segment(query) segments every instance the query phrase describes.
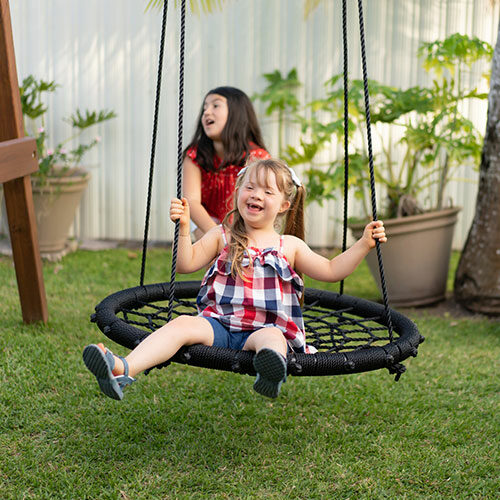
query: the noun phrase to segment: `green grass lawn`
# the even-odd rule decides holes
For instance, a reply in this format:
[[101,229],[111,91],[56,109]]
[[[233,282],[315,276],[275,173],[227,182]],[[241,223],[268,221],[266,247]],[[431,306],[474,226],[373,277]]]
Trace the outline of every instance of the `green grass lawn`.
[[[278,400],[267,400],[253,392],[251,377],[174,364],[143,377],[128,390],[122,403],[107,398],[100,393],[94,378],[84,367],[81,357],[83,345],[105,339],[88,317],[97,303],[112,291],[139,284],[140,256],[135,252],[123,249],[95,252],[77,251],[58,263],[43,264],[50,318],[47,325],[23,325],[11,259],[0,257],[1,354],[0,363],[0,499],[154,499],[173,498],[412,499],[416,498],[497,499],[499,491],[499,398],[500,322],[482,317],[435,316],[430,309],[409,311],[426,340],[420,347],[419,356],[405,362],[408,370],[397,384],[386,370],[354,375],[329,377],[289,377]],[[376,299],[379,295],[364,263],[346,283],[346,293]],[[169,278],[169,255],[157,248],[148,253],[147,283]],[[106,345],[124,355],[125,350],[109,341]],[[454,254],[450,277],[459,257]]]

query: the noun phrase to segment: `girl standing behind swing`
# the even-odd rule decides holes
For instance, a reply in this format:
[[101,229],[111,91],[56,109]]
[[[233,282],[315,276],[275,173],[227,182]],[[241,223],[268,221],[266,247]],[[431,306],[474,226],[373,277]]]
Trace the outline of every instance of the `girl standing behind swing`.
[[269,158],[253,106],[247,95],[237,88],[225,86],[210,90],[205,97],[198,117],[196,131],[184,153],[183,174],[183,194],[188,200],[196,238],[200,237],[214,226],[221,223],[225,216],[232,208],[232,199],[237,175],[249,158]]
[[[254,351],[253,365],[257,373],[253,388],[264,396],[277,397],[286,376],[286,356],[288,347],[300,353],[306,351],[304,326],[300,304],[304,286],[298,273],[304,273],[314,279],[330,282],[340,281],[351,274],[371,249],[375,247],[375,240],[387,242],[382,221],[373,221],[366,226],[362,237],[346,251],[330,260],[312,251],[303,240],[303,221],[304,189],[295,173],[282,160],[269,159],[252,161],[238,176],[234,198],[234,208],[225,218],[222,224],[214,227],[193,245],[190,236],[190,206],[186,198],[171,200],[170,219],[180,223],[177,268],[180,273],[190,273],[205,267],[216,258],[204,277],[197,300],[199,316],[179,316],[147,337],[125,358],[115,356],[101,344],[86,346],[83,355],[85,364],[96,377],[102,391],[113,399],[122,399],[124,386],[134,382],[133,377],[138,373],[167,361],[183,346],[198,344]],[[277,231],[284,226],[284,236]]]

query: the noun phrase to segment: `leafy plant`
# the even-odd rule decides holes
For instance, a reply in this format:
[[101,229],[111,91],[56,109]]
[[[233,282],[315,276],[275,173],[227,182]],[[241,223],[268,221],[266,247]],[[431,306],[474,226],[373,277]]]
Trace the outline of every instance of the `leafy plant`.
[[71,143],[81,135],[83,131],[98,124],[116,117],[115,112],[106,110],[81,112],[78,108],[72,115],[64,119],[75,131],[70,137],[52,147],[47,146],[49,137],[45,127],[45,115],[48,109],[44,99],[45,95],[55,91],[60,86],[53,81],[47,82],[41,79],[37,80],[32,74],[24,79],[20,88],[21,104],[25,123],[26,133],[36,138],[39,166],[39,170],[35,175],[44,181],[51,176],[63,175],[71,168],[79,166],[84,155],[100,142],[100,137],[96,137],[87,143],[81,143],[71,149],[65,146]]
[[277,113],[278,129],[278,149],[281,155],[283,150],[284,138],[284,126],[298,110],[300,103],[297,97],[296,92],[302,85],[298,78],[296,69],[294,68],[284,77],[278,69],[271,73],[266,73],[262,76],[267,80],[268,84],[262,93],[257,93],[252,96],[252,99],[256,99],[268,103],[265,111],[267,116]]
[[[375,180],[386,189],[385,217],[393,217],[418,213],[424,210],[420,203],[425,194],[427,210],[443,208],[446,187],[462,165],[478,168],[483,137],[462,111],[464,103],[473,99],[487,99],[487,93],[480,93],[475,85],[467,86],[465,76],[476,62],[491,59],[493,50],[488,43],[466,35],[454,34],[442,40],[421,44],[417,54],[423,61],[424,68],[433,74],[432,85],[402,89],[386,85],[372,80],[368,82],[372,130],[379,141],[379,147],[374,150]],[[298,145],[286,145],[281,154],[290,165],[309,164],[305,172],[310,201],[321,201],[337,197],[343,183],[343,153],[335,161],[322,164],[317,162],[317,154],[326,146],[341,143],[344,135],[342,74],[337,74],[325,83],[326,96],[308,103],[299,112],[295,112],[291,121],[301,124],[302,134]],[[349,85],[349,124],[348,128],[349,146],[350,185],[359,199],[363,200],[366,214],[368,214],[368,164],[366,140],[365,109],[362,80],[350,80]]]

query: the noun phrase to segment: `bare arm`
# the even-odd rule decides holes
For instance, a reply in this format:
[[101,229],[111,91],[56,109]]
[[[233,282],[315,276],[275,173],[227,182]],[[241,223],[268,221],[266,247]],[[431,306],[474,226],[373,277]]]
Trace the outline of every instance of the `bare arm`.
[[375,239],[378,239],[383,244],[387,239],[382,221],[376,221],[370,223],[366,226],[362,237],[352,246],[344,252],[330,260],[312,251],[303,240],[294,239],[295,244],[294,261],[292,265],[296,270],[305,274],[314,279],[329,282],[337,282],[347,277],[353,272],[363,259],[375,245]]
[[196,271],[206,266],[220,253],[221,248],[221,230],[219,226],[214,227],[206,233],[196,243],[192,244],[190,232],[190,213],[189,204],[186,198],[179,199],[175,198],[171,200],[170,217],[173,222],[179,220],[179,235],[177,265],[178,272],[186,274]]
[[201,172],[199,168],[190,158],[186,156],[183,163],[183,192],[184,196],[188,201],[190,206],[191,216],[194,223],[205,233],[211,228],[216,226],[216,224],[201,203]]

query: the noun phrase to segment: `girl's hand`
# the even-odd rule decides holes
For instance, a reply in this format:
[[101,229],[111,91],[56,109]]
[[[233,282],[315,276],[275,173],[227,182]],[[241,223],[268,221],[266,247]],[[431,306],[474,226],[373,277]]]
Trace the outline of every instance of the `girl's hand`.
[[365,228],[364,232],[362,237],[367,243],[370,249],[374,248],[376,244],[375,240],[377,240],[381,243],[387,242],[387,239],[383,222],[379,220],[370,222]]
[[180,200],[174,197],[171,202],[170,211],[170,218],[174,223],[178,220],[181,226],[189,226],[190,222],[190,211],[189,204],[186,198],[183,198]]

